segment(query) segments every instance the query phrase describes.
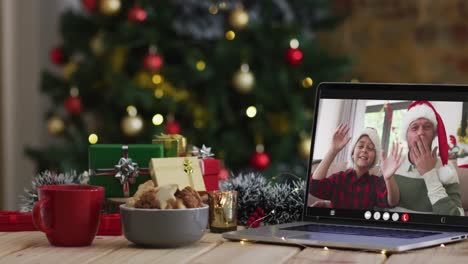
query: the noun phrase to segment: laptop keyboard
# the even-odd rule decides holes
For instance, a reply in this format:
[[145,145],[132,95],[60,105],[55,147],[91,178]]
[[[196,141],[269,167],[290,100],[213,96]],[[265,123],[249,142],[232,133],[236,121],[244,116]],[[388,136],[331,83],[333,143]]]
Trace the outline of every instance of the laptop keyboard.
[[339,225],[308,224],[308,225],[297,226],[285,228],[280,228],[283,230],[287,230],[302,231],[311,232],[328,233],[335,234],[354,235],[367,236],[382,237],[386,237],[408,239],[420,238],[432,235],[441,234],[436,232],[421,231],[398,229],[390,229],[380,228],[362,227]]

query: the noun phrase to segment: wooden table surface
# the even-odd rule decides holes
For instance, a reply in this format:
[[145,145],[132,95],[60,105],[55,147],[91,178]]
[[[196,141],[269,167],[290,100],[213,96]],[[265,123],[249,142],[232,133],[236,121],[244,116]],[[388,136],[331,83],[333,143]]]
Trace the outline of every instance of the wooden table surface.
[[218,234],[206,233],[201,241],[186,247],[171,249],[152,249],[136,247],[122,236],[97,236],[91,246],[70,248],[50,246],[44,234],[40,232],[6,232],[0,234],[0,263],[125,263],[215,263],[219,264],[236,263],[323,263],[425,263],[465,263],[468,259],[468,241],[449,244],[444,247],[435,247],[386,256],[382,254],[362,251],[315,248],[311,247],[289,246],[255,243],[243,243],[225,240]]

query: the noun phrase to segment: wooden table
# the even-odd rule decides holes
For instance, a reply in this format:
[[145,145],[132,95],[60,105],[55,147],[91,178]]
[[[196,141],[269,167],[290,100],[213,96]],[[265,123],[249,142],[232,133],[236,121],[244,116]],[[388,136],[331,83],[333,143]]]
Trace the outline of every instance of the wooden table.
[[119,263],[215,263],[219,264],[236,263],[317,263],[322,262],[333,263],[465,263],[468,259],[468,241],[447,245],[443,247],[435,247],[386,256],[378,253],[331,249],[327,250],[320,248],[288,246],[254,243],[243,243],[224,240],[219,234],[206,233],[200,242],[185,247],[174,249],[151,249],[135,247],[122,236],[97,236],[91,246],[74,248],[56,247],[50,246],[44,234],[40,232],[9,232],[0,234],[0,263]]

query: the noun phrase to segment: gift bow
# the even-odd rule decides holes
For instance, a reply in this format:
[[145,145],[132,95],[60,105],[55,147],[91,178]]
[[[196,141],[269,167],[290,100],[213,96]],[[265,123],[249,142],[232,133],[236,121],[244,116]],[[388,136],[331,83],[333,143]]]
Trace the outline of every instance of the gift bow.
[[199,148],[195,146],[193,146],[192,150],[192,154],[197,157],[203,159],[213,156],[215,155],[212,153],[211,152],[211,147],[207,147],[204,145],[202,145],[202,148]]

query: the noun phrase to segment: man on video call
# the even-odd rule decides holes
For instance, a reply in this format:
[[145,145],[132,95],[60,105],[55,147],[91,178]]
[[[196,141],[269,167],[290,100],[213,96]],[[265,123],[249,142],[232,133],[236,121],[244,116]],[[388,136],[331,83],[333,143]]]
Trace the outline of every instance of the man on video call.
[[[402,153],[407,157],[395,173],[394,177],[400,190],[400,201],[399,206],[394,210],[420,213],[431,213],[445,215],[465,215],[461,205],[461,199],[458,176],[454,167],[448,163],[448,152],[449,148],[444,125],[440,116],[431,103],[427,101],[415,101],[410,104],[407,112],[403,117],[401,128],[401,138],[407,142],[408,146],[408,153]],[[438,136],[440,159],[437,155],[437,147],[432,148],[432,141]]]

